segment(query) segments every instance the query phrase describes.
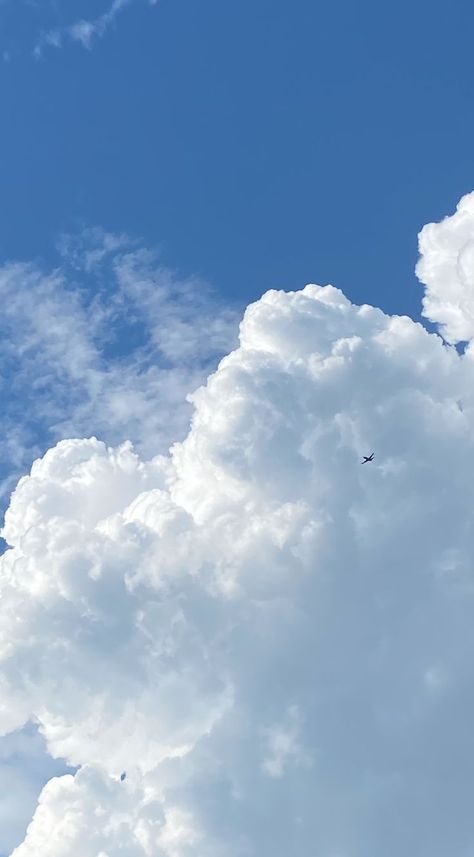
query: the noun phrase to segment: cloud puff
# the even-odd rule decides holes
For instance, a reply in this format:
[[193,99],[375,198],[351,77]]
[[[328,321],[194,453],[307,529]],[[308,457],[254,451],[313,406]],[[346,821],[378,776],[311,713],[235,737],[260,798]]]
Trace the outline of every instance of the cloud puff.
[[[12,852],[17,857],[35,852],[50,857],[59,853],[64,857],[76,857],[79,846],[82,857],[107,857],[112,854],[140,857],[151,853],[159,857],[175,857],[199,842],[200,836],[191,819],[185,812],[164,812],[158,802],[147,800],[141,789],[122,784],[119,780],[108,778],[93,768],[85,767],[74,777],[70,776],[52,779],[43,791],[27,843]],[[100,824],[90,825],[91,816],[100,819]],[[50,837],[52,828],[54,832],[53,842]]]
[[474,192],[463,197],[457,206],[456,213],[446,218],[439,223],[430,223],[423,228],[419,236],[420,259],[417,266],[417,275],[426,288],[423,304],[423,313],[431,321],[436,323],[445,339],[451,343],[469,341],[474,338]]
[[[311,285],[299,292],[269,292],[245,311],[239,345],[192,397],[194,411],[190,433],[167,454],[145,460],[128,444],[113,449],[96,440],[64,440],[48,452],[18,484],[6,516],[4,535],[11,547],[0,561],[2,720],[5,733],[34,721],[52,754],[81,769],[47,784],[24,841],[14,857],[125,855],[145,857],[282,857],[288,853],[354,857],[397,857],[401,854],[462,857],[473,847],[469,789],[474,761],[470,738],[474,707],[472,658],[474,593],[472,585],[474,466],[472,362],[407,318],[390,318],[375,308],[353,306],[336,288]],[[375,450],[375,462],[361,467],[361,454]]]

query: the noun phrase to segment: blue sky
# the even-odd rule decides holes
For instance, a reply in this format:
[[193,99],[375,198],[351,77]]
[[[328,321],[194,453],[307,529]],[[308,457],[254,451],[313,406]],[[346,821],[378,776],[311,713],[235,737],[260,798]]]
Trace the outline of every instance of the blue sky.
[[5,258],[50,258],[56,234],[90,224],[139,236],[150,246],[159,246],[166,264],[210,281],[222,294],[250,301],[269,287],[298,288],[308,281],[336,283],[356,301],[376,303],[390,311],[417,313],[421,295],[413,275],[417,231],[427,220],[440,218],[472,185],[474,120],[471,107],[474,69],[470,37],[474,21],[473,4],[429,2],[395,4],[266,0],[215,1],[164,0],[154,5],[135,0],[119,12],[103,37],[92,41],[90,51],[65,36],[62,49],[44,47],[40,61],[31,56],[43,33],[105,12],[105,2],[4,3],[0,10],[3,48],[11,59],[1,69],[1,95],[5,119],[0,143],[2,200],[0,247]]
[[[52,781],[43,793],[43,806],[15,857],[70,857],[125,853],[138,857],[194,857],[196,840],[206,857],[278,857],[289,852],[320,857],[465,857],[473,848],[468,798],[474,763],[469,738],[474,709],[472,664],[472,523],[474,295],[474,194],[457,201],[474,188],[474,11],[472,3],[278,0],[0,0],[0,95],[4,118],[0,140],[0,507],[7,512],[0,569],[0,732],[0,856],[21,843],[44,784],[69,770],[78,774]],[[261,296],[270,289],[301,290],[307,283],[333,284],[345,293],[311,287],[303,293]],[[424,223],[450,219],[424,229],[417,281],[418,234]],[[459,353],[409,320],[441,332]],[[360,456],[375,449],[374,464],[360,469]],[[238,322],[250,302],[237,349]],[[34,467],[10,501],[11,490]],[[97,828],[96,808],[107,823]]]

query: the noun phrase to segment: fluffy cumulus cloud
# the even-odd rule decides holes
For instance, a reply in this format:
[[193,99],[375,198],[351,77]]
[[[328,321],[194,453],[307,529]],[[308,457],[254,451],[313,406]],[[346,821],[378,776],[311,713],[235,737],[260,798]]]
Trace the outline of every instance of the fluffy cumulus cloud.
[[425,226],[419,236],[420,259],[417,268],[417,274],[426,287],[426,291],[423,303],[424,315],[433,322],[438,323],[442,334],[449,343],[467,342],[474,338],[474,192],[461,198],[454,215],[447,217],[440,223],[431,223]]
[[[409,318],[389,317],[373,307],[355,307],[336,288],[311,285],[298,292],[269,292],[245,311],[238,345],[193,396],[194,413],[189,434],[167,453],[147,458],[125,443],[116,448],[94,439],[63,440],[48,451],[18,484],[5,517],[4,537],[11,547],[1,559],[0,724],[3,733],[15,735],[34,724],[50,755],[67,763],[73,772],[47,782],[23,842],[12,852],[15,857],[258,857],[283,857],[291,853],[321,857],[447,857],[465,857],[474,851],[470,790],[474,761],[471,737],[474,703],[473,631],[474,369],[469,351],[462,355]],[[375,450],[374,462],[361,466],[361,454]]]

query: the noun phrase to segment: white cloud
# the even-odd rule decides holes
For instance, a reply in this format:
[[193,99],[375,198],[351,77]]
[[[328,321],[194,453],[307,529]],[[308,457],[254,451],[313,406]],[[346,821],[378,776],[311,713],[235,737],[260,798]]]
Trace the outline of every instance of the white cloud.
[[[120,13],[133,3],[133,0],[112,0],[109,6],[97,16],[90,18],[80,18],[69,25],[60,27],[56,26],[43,32],[36,43],[33,53],[38,59],[43,56],[45,49],[50,47],[59,48],[63,47],[65,39],[71,39],[79,43],[86,49],[90,49],[95,41],[104,37],[107,32],[115,22]],[[147,0],[149,6],[157,5],[158,0]]]
[[[50,857],[60,853],[62,857],[76,857],[79,846],[81,857],[107,857],[114,854],[119,854],[125,857],[142,857],[146,854],[152,854],[158,857],[178,857],[184,849],[199,842],[199,832],[194,828],[192,819],[184,812],[174,811],[164,812],[157,802],[147,801],[144,791],[117,780],[108,778],[98,771],[86,766],[75,777],[67,776],[51,780],[43,791],[33,825],[29,833],[27,843],[12,852],[17,857],[34,853]],[[99,824],[90,825],[91,816],[101,820]],[[51,839],[52,828],[55,835]]]
[[[336,288],[311,285],[297,293],[269,292],[246,310],[239,345],[193,397],[194,413],[190,434],[166,455],[147,460],[128,445],[113,449],[95,440],[64,440],[38,461],[12,497],[3,533],[12,547],[0,561],[2,616],[0,647],[4,732],[35,721],[52,754],[80,767],[77,775],[54,780],[44,788],[32,825],[14,857],[125,856],[132,857],[282,857],[288,853],[351,857],[464,856],[472,850],[470,786],[474,761],[470,737],[474,708],[472,652],[473,465],[474,455],[472,362],[407,318],[390,318],[375,308],[353,306]],[[146,308],[155,300],[145,278],[138,292]],[[375,462],[361,467],[360,454],[374,450]],[[128,269],[121,264],[121,288],[128,289]]]
[[90,20],[82,19],[71,25],[68,29],[69,35],[75,40],[81,42],[84,47],[90,48],[94,38],[98,38],[103,37],[107,30],[115,20],[117,16],[126,6],[130,5],[131,0],[113,0],[109,8],[103,13],[94,19]]
[[417,266],[418,277],[426,287],[423,308],[424,315],[431,321],[439,325],[442,334],[449,343],[457,343],[474,339],[474,192],[465,196],[460,200],[455,214],[447,217],[439,223],[431,223],[425,226],[419,236],[420,259]]

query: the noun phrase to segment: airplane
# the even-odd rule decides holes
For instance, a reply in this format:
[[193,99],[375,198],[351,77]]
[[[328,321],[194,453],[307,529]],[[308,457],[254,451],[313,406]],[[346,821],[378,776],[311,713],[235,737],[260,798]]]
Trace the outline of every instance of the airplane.
[[363,456],[363,461],[361,462],[362,464],[367,463],[373,461],[374,457],[374,452],[372,452],[370,456]]

